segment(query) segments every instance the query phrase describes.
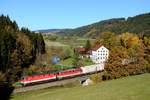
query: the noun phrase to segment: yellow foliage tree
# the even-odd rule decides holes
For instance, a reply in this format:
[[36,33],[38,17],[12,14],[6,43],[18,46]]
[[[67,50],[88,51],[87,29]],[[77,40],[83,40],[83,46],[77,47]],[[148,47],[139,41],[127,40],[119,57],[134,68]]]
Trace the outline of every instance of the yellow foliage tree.
[[132,33],[126,32],[127,33],[123,33],[120,37],[121,42],[122,46],[126,47],[124,48],[129,48],[133,46],[138,45],[140,41],[138,36]]

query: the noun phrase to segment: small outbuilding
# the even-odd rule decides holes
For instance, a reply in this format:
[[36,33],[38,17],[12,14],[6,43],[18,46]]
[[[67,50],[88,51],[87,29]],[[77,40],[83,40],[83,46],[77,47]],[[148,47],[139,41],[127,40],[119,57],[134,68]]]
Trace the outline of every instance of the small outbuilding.
[[80,81],[80,85],[81,83],[84,87],[85,86],[93,84],[93,81],[87,76],[83,76],[85,77],[82,77],[78,79]]

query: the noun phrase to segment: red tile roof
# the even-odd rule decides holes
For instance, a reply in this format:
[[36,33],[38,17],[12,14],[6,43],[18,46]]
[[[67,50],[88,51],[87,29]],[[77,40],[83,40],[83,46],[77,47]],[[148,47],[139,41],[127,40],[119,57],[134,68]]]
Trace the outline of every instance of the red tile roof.
[[97,45],[93,48],[92,49],[93,51],[97,51],[102,45]]
[[85,53],[86,51],[86,49],[82,47],[78,48],[75,48],[75,51],[79,53]]
[[95,46],[90,50],[86,51],[87,50],[83,47],[76,48],[74,49],[76,53],[77,52],[81,54],[91,54],[93,52],[91,51],[96,51],[102,46],[104,45],[97,45]]

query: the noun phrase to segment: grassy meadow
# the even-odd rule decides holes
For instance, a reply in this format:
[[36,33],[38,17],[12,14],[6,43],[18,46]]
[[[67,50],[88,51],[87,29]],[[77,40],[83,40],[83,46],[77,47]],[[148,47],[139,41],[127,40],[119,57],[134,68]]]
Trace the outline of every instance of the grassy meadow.
[[107,81],[96,84],[95,85],[87,86],[65,87],[56,88],[44,89],[36,91],[29,91],[31,92],[13,94],[12,96],[12,100],[149,100],[150,98],[150,74],[146,74],[148,73],[140,75],[132,76],[131,76],[114,80]]

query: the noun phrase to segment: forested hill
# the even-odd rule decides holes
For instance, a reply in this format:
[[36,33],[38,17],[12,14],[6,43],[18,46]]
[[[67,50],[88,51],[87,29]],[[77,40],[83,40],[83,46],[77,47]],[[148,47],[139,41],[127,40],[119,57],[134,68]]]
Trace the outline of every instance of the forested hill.
[[54,33],[59,32],[64,29],[43,29],[41,30],[36,30],[35,32],[48,33]]
[[41,34],[36,34],[28,29],[26,28],[21,28],[20,30],[16,22],[11,20],[9,17],[9,16],[0,15],[0,90],[1,100],[8,100],[10,97],[10,95],[13,90],[13,88],[12,84],[14,83],[21,78],[22,74],[23,76],[24,69],[28,68],[29,65],[34,63],[35,60],[38,54],[39,55],[45,53],[45,45],[43,37]]
[[[15,21],[11,21],[9,17],[7,16],[1,15],[0,18],[0,76],[2,75],[5,77],[0,77],[0,82],[3,81],[8,81],[12,82],[18,79],[18,73],[22,74],[21,73],[22,69],[29,66],[30,64],[34,63],[35,59],[36,59],[36,55],[40,54],[45,53],[45,45],[44,40],[41,34],[36,34],[28,29],[26,28],[22,28],[20,29]],[[12,77],[13,75],[13,79]],[[10,75],[12,76],[9,76]]]
[[118,34],[120,34],[126,32],[130,32],[138,34],[142,32],[149,31],[150,29],[150,13],[145,13],[147,14],[143,14],[132,17],[128,17],[127,19],[123,18],[116,18],[102,21],[89,25],[77,28],[76,29],[64,30],[58,33],[59,34],[66,35],[70,34],[68,35],[75,35],[85,37],[91,37],[95,38],[99,36],[101,34],[99,33],[105,32],[109,32],[107,31],[112,32]]

